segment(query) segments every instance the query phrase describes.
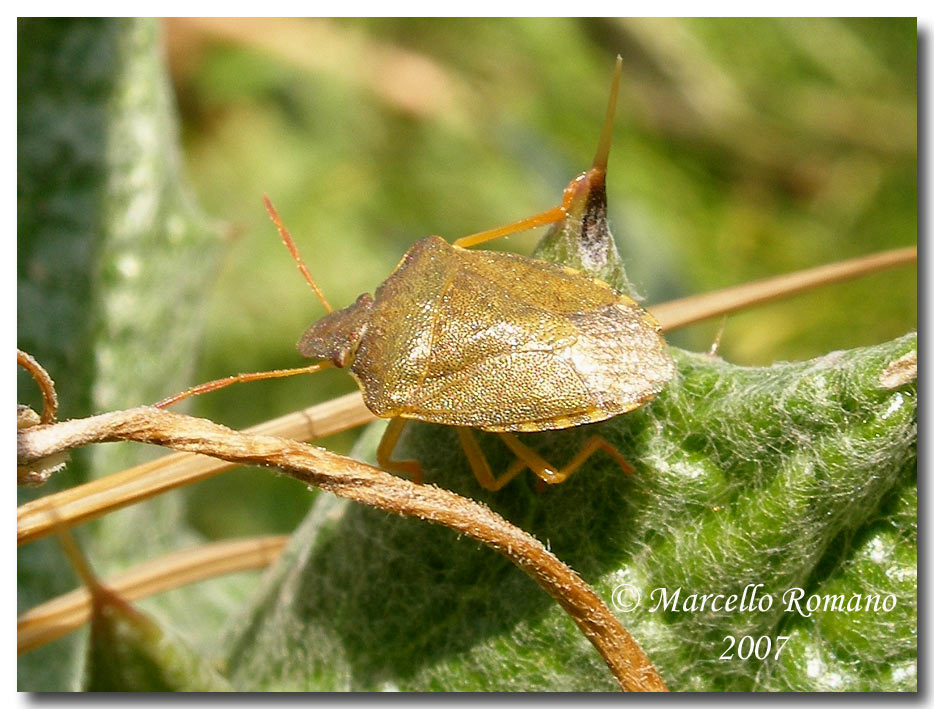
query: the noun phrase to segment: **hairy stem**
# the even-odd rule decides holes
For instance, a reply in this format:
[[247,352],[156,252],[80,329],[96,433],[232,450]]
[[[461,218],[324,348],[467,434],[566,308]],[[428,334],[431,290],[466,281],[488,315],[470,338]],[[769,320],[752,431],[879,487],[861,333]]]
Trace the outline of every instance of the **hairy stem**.
[[643,651],[603,602],[583,580],[534,538],[481,504],[431,485],[418,485],[359,462],[307,444],[269,436],[240,433],[209,421],[147,407],[141,407],[45,426],[37,426],[18,432],[18,464],[27,464],[46,456],[90,443],[127,440],[160,445],[182,451],[210,455],[234,463],[277,468],[293,478],[326,491],[395,514],[414,517],[448,527],[491,548],[510,559],[558,601],[606,661],[624,691],[667,691],[664,683]]
[[[73,526],[91,521],[123,507],[140,502],[173,489],[194,483],[233,468],[237,464],[188,453],[174,453],[21,505],[17,511],[17,545],[23,545],[52,534],[57,528]],[[371,422],[375,417],[366,407],[358,391],[276,418],[247,429],[246,433],[277,436],[305,441],[321,438]],[[53,522],[45,511],[50,505],[55,508],[58,518]]]

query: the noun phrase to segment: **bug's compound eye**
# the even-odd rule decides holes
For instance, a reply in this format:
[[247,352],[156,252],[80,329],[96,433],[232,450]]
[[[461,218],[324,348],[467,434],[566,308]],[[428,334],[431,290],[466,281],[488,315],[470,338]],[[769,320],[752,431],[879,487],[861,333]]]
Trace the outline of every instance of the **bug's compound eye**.
[[346,368],[353,362],[353,352],[351,348],[345,347],[335,352],[332,357],[332,361],[335,366],[339,368]]

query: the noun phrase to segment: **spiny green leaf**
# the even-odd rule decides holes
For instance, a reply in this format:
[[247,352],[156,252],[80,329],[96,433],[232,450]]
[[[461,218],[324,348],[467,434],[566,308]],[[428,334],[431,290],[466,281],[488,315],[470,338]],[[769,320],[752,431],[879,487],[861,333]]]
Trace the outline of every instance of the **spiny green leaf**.
[[637,295],[627,275],[607,220],[607,197],[605,184],[601,176],[594,184],[588,179],[587,188],[577,191],[567,209],[566,217],[551,228],[535,249],[534,257],[585,271],[633,297]]

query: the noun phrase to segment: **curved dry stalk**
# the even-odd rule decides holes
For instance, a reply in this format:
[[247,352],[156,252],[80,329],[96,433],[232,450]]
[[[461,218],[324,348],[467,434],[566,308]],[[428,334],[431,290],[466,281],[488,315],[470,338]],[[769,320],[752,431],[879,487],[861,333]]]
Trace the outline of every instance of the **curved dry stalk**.
[[125,440],[161,445],[184,451],[215,456],[234,463],[278,468],[297,480],[335,494],[395,514],[411,516],[448,527],[499,552],[516,564],[557,600],[603,657],[624,691],[666,691],[665,685],[646,655],[606,605],[584,581],[534,538],[481,504],[429,484],[418,485],[367,465],[313,446],[276,437],[239,433],[209,421],[148,407],[141,407],[45,426],[38,426],[18,432],[18,463],[27,463],[51,454],[90,443]]
[[[117,509],[178,487],[193,483],[230,469],[235,465],[210,458],[188,454],[173,454],[23,505],[17,511],[17,544],[24,544],[51,534],[55,529],[42,509],[52,504],[58,512],[60,526],[69,527],[95,519]],[[909,247],[879,253],[652,306],[650,310],[666,332],[710,318],[828,284],[917,261],[917,247]],[[247,432],[307,441],[340,432],[372,421],[376,418],[365,406],[358,391],[330,401],[251,427]]]
[[[239,571],[263,568],[275,560],[288,540],[288,536],[269,536],[218,542],[171,553],[146,562],[101,583],[106,588],[124,600],[131,602],[167,590],[206,579]],[[86,588],[80,588],[33,608],[19,616],[17,623],[17,652],[21,654],[46,644],[82,626],[91,616],[91,592]]]
[[[28,406],[21,404],[17,406],[17,430],[43,424],[54,423],[57,415],[58,401],[54,383],[47,371],[29,354],[17,348],[17,364],[28,372],[40,389],[43,402],[42,415],[38,415]],[[35,462],[29,465],[17,465],[17,485],[25,487],[38,487],[46,483],[53,474],[63,469],[67,461],[67,454],[61,453]]]
[[39,387],[43,398],[43,410],[39,420],[43,424],[48,424],[56,420],[58,405],[57,395],[53,380],[42,366],[29,354],[17,348],[17,363],[29,373]]

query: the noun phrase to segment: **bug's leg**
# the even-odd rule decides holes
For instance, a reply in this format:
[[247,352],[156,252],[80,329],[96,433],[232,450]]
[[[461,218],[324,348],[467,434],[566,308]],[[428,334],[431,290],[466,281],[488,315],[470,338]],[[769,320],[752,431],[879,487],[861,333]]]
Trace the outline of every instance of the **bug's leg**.
[[382,437],[377,449],[377,460],[380,467],[386,471],[402,473],[410,477],[414,483],[421,484],[421,467],[417,460],[407,460],[395,461],[390,459],[407,420],[398,417],[390,420],[389,424]]
[[537,453],[520,441],[512,433],[501,433],[502,440],[516,455],[523,467],[527,466],[543,481],[550,484],[555,484],[563,482],[572,474],[594,453],[602,449],[615,459],[626,474],[631,474],[635,472],[633,468],[617,450],[602,437],[596,434],[588,438],[571,461],[561,468],[557,469]]
[[484,488],[491,491],[497,491],[506,485],[520,472],[526,467],[524,463],[515,460],[503,475],[497,478],[492,473],[490,466],[478,444],[472,431],[465,427],[458,427],[457,430],[461,445],[479,484]]
[[566,214],[566,206],[562,205],[533,216],[518,221],[513,223],[460,238],[454,241],[454,245],[464,248],[474,246],[498,238],[537,227],[557,222],[565,218]]
[[[575,456],[562,470],[565,479],[579,467],[593,454],[599,450],[602,450],[614,458],[625,474],[630,475],[634,474],[635,470],[627,460],[620,454],[618,450],[601,436],[596,434],[586,440]],[[556,482],[562,482],[558,480]]]

